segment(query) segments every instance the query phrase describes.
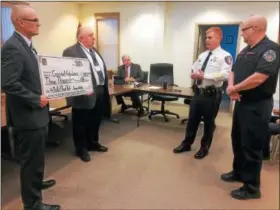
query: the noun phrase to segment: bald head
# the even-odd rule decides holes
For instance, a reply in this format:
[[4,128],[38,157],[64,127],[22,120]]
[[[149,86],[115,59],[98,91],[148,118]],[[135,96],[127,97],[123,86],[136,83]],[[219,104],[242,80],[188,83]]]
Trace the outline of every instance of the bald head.
[[40,27],[39,20],[38,15],[37,15],[35,10],[31,7],[27,5],[17,5],[12,8],[11,19],[12,22],[14,26],[15,30],[21,33],[29,38],[38,34],[39,34],[39,25]]
[[35,10],[29,6],[27,5],[17,5],[12,8],[11,18],[12,22],[16,28],[17,26],[18,28],[18,22],[19,24],[18,20],[24,18],[29,17],[27,16],[31,15],[35,13],[36,14]]
[[77,33],[77,37],[78,41],[84,45],[84,47],[88,48],[92,48],[93,47],[95,38],[94,37],[93,31],[90,27],[86,26],[82,26],[78,29]]
[[266,33],[267,27],[267,21],[265,17],[258,15],[252,15],[246,20],[242,22],[241,27],[242,35],[245,43],[246,43],[252,47],[256,45],[258,42],[264,38]]
[[78,40],[80,36],[82,36],[92,33],[93,35],[93,31],[90,27],[86,26],[81,26],[78,30],[77,36]]
[[261,31],[266,32],[267,28],[267,21],[265,17],[264,16],[256,15],[252,15],[254,16],[250,16],[247,20],[242,23],[245,25],[252,26],[257,31]]

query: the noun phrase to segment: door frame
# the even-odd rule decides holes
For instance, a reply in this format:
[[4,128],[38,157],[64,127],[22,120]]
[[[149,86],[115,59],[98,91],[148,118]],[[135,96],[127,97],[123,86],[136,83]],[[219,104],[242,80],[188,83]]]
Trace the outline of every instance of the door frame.
[[[216,26],[223,25],[239,25],[243,22],[241,21],[231,21],[227,22],[218,22],[212,23],[206,22],[208,23],[200,22],[195,23],[195,29],[194,44],[193,61],[194,62],[195,62],[197,58],[196,56],[198,51],[199,39],[199,26],[204,25],[202,26],[213,25],[218,25]],[[237,38],[236,55],[234,56],[237,56],[239,52],[240,48],[241,37],[240,34],[240,26],[239,28]],[[229,107],[229,112],[232,113],[233,111],[234,103],[231,99]]]

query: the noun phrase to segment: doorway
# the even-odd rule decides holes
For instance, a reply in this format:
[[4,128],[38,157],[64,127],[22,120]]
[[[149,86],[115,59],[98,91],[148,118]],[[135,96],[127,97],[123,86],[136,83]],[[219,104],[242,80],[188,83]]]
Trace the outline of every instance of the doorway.
[[[195,55],[195,59],[197,59],[199,55],[200,54],[206,50],[205,43],[205,38],[206,40],[205,34],[206,30],[211,27],[217,26],[221,28],[223,32],[223,38],[221,42],[221,47],[225,50],[230,53],[233,59],[233,64],[235,61],[236,55],[238,50],[239,36],[239,23],[235,23],[237,24],[199,24],[198,27],[197,45],[196,47],[197,51]],[[225,111],[231,111],[231,101],[229,97],[227,95],[225,91],[224,91],[222,96],[222,100],[220,108],[220,110]],[[225,85],[227,84],[226,82]]]

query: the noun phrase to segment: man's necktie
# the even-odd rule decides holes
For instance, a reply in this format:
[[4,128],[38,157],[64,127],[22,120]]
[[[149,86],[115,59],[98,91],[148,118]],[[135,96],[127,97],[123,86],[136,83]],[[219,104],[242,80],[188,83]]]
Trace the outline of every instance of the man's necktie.
[[[96,58],[95,53],[93,50],[94,49],[89,49],[90,53],[91,56],[93,60],[94,66],[99,66],[99,64]],[[101,69],[98,71],[96,71],[98,75],[99,81],[100,84],[104,84],[104,77],[102,72]]]
[[[202,70],[204,73],[205,70],[210,57],[212,54],[212,52],[210,51],[203,64],[201,68],[201,72]],[[202,83],[202,80],[196,80],[196,84],[199,85],[203,84]]]
[[33,54],[34,54],[36,58],[37,60],[37,52],[35,48],[33,46],[31,42],[30,47],[30,48]]
[[129,67],[125,66],[125,76],[127,79],[128,75],[128,68]]

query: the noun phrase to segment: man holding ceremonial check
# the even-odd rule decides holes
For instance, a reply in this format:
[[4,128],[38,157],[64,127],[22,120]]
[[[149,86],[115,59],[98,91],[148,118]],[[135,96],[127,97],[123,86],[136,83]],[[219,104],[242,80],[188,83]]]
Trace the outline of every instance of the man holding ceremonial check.
[[92,82],[94,90],[94,93],[86,95],[71,97],[66,100],[72,107],[73,136],[73,138],[76,150],[76,155],[80,157],[82,161],[89,162],[90,158],[88,151],[92,151],[107,152],[107,147],[103,146],[99,143],[99,129],[104,111],[109,118],[111,111],[111,103],[109,95],[107,71],[105,63],[100,54],[93,47],[95,39],[91,28],[82,26],[78,30],[77,36],[78,42],[64,50],[63,56],[67,57],[82,58],[88,59],[90,63]]

